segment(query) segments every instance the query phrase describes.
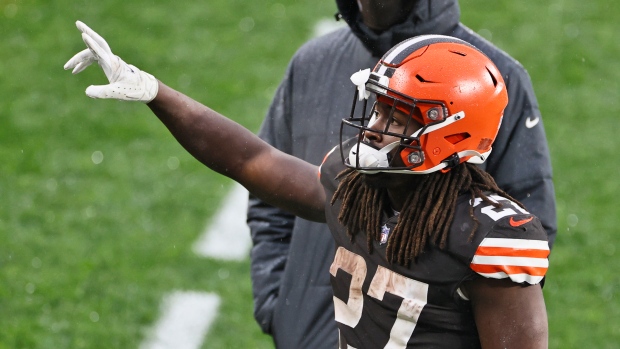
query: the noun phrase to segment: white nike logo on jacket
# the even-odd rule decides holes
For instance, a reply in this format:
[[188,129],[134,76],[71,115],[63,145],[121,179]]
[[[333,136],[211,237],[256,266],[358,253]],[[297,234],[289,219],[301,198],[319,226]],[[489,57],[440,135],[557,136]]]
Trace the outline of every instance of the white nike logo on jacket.
[[538,116],[533,119],[532,119],[529,117],[526,118],[525,122],[525,126],[528,128],[532,128],[538,124],[540,120],[540,119]]

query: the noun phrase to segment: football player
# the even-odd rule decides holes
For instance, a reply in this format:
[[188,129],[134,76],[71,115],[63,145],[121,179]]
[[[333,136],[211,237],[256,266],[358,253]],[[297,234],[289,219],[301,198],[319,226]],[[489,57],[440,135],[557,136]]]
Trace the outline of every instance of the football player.
[[174,90],[113,54],[105,40],[81,22],[76,22],[87,48],[70,59],[64,67],[78,73],[95,61],[104,69],[109,85],[87,87],[86,94],[91,97],[145,102],[187,151],[208,167],[237,181],[259,198],[304,218],[329,224],[337,249],[330,270],[341,348],[547,348],[548,337],[547,319],[541,284],[547,270],[549,249],[546,233],[538,219],[499,188],[491,177],[474,164],[484,162],[491,150],[507,103],[506,86],[497,68],[484,54],[466,42],[449,36],[425,35],[406,40],[389,50],[373,68],[356,73],[350,78],[356,86],[354,103],[349,117],[342,120],[341,131],[350,127],[357,130],[357,137],[345,139],[326,156],[320,168],[274,149],[249,131],[198,102]]
[[[557,229],[555,201],[550,158],[542,117],[529,75],[521,64],[461,22],[459,0],[334,0],[338,13],[336,17],[347,24],[325,35],[306,41],[293,55],[272,100],[258,133],[259,137],[280,150],[314,164],[320,164],[326,152],[339,143],[338,132],[333,132],[343,117],[342,111],[350,108],[351,90],[345,88],[352,73],[372,66],[391,48],[402,41],[422,34],[438,34],[456,37],[474,45],[495,63],[506,82],[509,102],[504,111],[502,126],[494,142],[493,152],[480,167],[493,176],[498,186],[527,206],[529,211],[538,216],[548,235],[549,246],[552,250]],[[337,346],[338,331],[331,315],[334,311],[329,270],[336,248],[327,225],[302,219],[250,196],[247,219],[253,243],[250,256],[255,319],[264,332],[272,336],[276,348],[283,349],[295,348],[320,349]],[[493,16],[490,12],[482,15],[486,18]],[[470,1],[462,6],[472,6]]]

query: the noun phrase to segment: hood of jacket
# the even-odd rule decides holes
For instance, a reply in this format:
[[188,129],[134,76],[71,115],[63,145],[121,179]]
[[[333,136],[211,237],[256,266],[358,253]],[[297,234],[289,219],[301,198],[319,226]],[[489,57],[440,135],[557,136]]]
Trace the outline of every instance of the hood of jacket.
[[345,20],[353,32],[362,42],[367,49],[371,52],[374,57],[381,57],[392,47],[404,40],[418,35],[431,34],[437,34],[448,35],[458,25],[460,18],[460,9],[457,0],[417,0],[411,12],[404,22],[393,26],[389,29],[380,33],[376,33],[365,25],[362,21],[362,17],[359,11],[357,0],[336,0],[337,5],[341,18]]

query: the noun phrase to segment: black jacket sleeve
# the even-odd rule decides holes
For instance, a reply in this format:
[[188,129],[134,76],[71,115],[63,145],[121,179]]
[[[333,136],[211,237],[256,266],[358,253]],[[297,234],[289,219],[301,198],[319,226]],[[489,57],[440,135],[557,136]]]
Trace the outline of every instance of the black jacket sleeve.
[[529,211],[539,217],[547,233],[550,247],[552,247],[557,231],[555,194],[552,178],[552,170],[549,152],[542,117],[529,75],[521,65],[515,62],[512,70],[504,74],[508,89],[509,103],[505,110],[503,121],[491,155],[487,161],[486,170],[494,177],[501,188],[525,205]]
[[557,231],[555,194],[552,176],[551,160],[542,118],[530,76],[519,62],[465,26],[461,22],[452,34],[471,43],[486,54],[496,65],[501,72],[507,86],[509,100],[504,115],[491,155],[482,167],[493,176],[500,188],[524,204],[530,212],[538,216],[547,233],[550,247],[552,247]]

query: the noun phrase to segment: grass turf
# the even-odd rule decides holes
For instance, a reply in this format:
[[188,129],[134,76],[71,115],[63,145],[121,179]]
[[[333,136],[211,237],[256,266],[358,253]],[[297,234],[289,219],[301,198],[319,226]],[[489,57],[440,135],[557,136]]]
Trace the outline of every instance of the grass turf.
[[[0,135],[0,285],[0,348],[50,348],[137,347],[157,317],[162,295],[177,289],[218,293],[223,298],[218,319],[210,331],[205,348],[245,347],[268,348],[273,345],[253,321],[248,262],[222,262],[199,258],[192,253],[190,247],[230,186],[230,181],[206,170],[182,149],[144,106],[114,101],[92,101],[82,93],[88,85],[106,83],[100,69],[89,69],[75,77],[61,68],[69,57],[84,47],[74,23],[79,18],[103,35],[118,55],[178,89],[256,131],[291,55],[311,34],[315,21],[334,15],[334,1],[189,1],[179,5],[142,0],[94,2],[23,0],[0,0]],[[620,4],[608,1],[521,1],[461,0],[462,21],[518,59],[530,71],[540,104],[553,158],[558,205],[559,232],[545,289],[549,318],[551,348],[615,348],[620,341],[619,262],[616,256],[619,185],[615,177],[619,102],[620,48],[615,41]]]

